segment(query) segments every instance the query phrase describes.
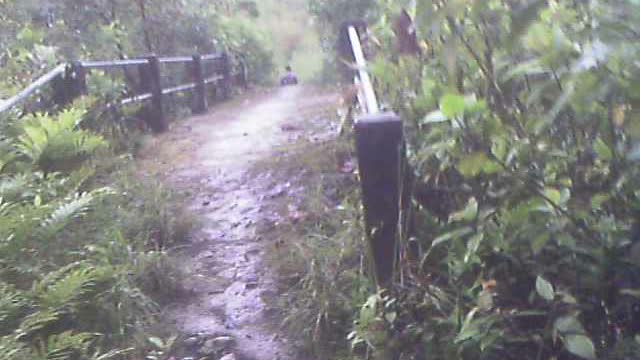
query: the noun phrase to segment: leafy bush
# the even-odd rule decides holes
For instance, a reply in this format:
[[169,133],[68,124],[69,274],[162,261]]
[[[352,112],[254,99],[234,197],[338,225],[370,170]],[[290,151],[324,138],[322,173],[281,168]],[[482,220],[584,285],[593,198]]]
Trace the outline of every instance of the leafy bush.
[[[413,12],[423,55],[413,58],[389,56],[372,65],[378,88],[390,105],[406,118],[410,161],[414,170],[415,217],[410,238],[402,240],[401,286],[374,296],[363,306],[355,326],[354,344],[367,343],[376,358],[427,359],[631,359],[640,356],[638,337],[638,210],[638,165],[631,150],[638,141],[639,69],[635,63],[640,49],[636,43],[639,6],[636,1],[421,1],[415,2]],[[387,43],[385,53],[392,54],[392,31],[382,23],[380,39]]]

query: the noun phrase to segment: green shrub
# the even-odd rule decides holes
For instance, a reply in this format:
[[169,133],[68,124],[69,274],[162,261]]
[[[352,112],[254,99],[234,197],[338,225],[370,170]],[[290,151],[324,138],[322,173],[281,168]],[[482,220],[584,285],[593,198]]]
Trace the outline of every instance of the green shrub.
[[[635,64],[640,48],[629,40],[637,30],[639,7],[635,1],[457,1],[441,2],[421,0],[412,8],[424,53],[415,59],[388,55],[373,66],[378,90],[406,120],[410,160],[414,169],[415,227],[412,238],[402,240],[401,286],[370,298],[361,310],[355,327],[354,344],[367,343],[376,358],[429,359],[629,359],[639,357],[637,318],[639,265],[636,254],[638,247],[638,164],[631,151],[640,139],[637,131],[639,95],[637,81],[640,71]],[[393,38],[382,36],[390,55]],[[418,243],[420,251],[411,250],[409,243]]]

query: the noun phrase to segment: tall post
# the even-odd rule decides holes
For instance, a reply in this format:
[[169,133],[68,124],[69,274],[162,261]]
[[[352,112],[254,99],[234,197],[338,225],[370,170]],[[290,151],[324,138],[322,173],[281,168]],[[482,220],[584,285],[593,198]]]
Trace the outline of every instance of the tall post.
[[386,288],[392,283],[398,257],[398,230],[401,195],[401,170],[403,154],[403,129],[401,119],[393,113],[378,113],[358,118],[355,123],[355,133],[365,219],[365,228],[373,261],[375,278],[379,287]]
[[152,94],[151,104],[146,113],[145,120],[151,129],[156,132],[164,132],[167,128],[166,120],[165,118],[163,108],[160,63],[158,57],[154,55],[147,57],[148,63],[141,66],[141,82],[143,90]]
[[196,86],[193,95],[193,103],[192,112],[195,114],[201,114],[206,112],[208,107],[207,101],[206,90],[206,86],[205,82],[201,55],[195,54],[194,56],[193,54],[192,71],[193,80]]
[[233,81],[231,73],[231,63],[228,54],[224,52],[221,59],[222,63],[223,87],[223,97],[226,101],[231,98],[232,82]]
[[63,107],[69,104],[79,97],[87,94],[86,73],[86,69],[83,67],[81,62],[74,62],[66,65],[64,73],[54,80],[53,86],[54,90],[54,101],[58,106]]
[[70,68],[71,70],[70,78],[71,86],[72,90],[71,91],[72,96],[74,99],[83,95],[87,95],[88,91],[87,84],[87,72],[81,61],[77,61],[72,63]]

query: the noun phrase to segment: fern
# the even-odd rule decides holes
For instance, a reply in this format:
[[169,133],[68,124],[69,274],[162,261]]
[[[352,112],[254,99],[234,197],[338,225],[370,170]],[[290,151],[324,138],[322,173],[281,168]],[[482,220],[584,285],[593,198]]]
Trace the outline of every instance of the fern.
[[96,336],[95,334],[81,333],[75,334],[69,331],[51,336],[48,339],[45,346],[38,351],[46,360],[81,360],[86,359],[90,347]]
[[42,226],[46,234],[50,236],[54,235],[59,232],[72,220],[81,217],[86,214],[92,202],[104,195],[111,194],[112,190],[108,188],[102,188],[86,193],[76,194],[69,197],[60,202],[55,208],[50,215],[44,222]]
[[16,331],[16,339],[25,342],[31,341],[36,338],[46,338],[46,334],[55,333],[55,327],[61,318],[61,314],[54,310],[46,310],[44,311],[39,311],[26,316]]
[[78,128],[85,110],[72,108],[64,111],[55,118],[45,114],[32,115],[22,123],[22,134],[18,138],[16,146],[18,153],[28,158],[36,168],[47,173],[57,171],[69,172],[78,167],[98,150],[107,146],[106,141],[100,136]]
[[[52,284],[47,284],[49,279],[45,279],[43,284],[38,284],[36,288],[40,290],[35,294],[38,298],[40,306],[47,309],[55,309],[59,311],[71,311],[95,294],[96,289],[97,275],[96,270],[92,267],[81,264],[63,268],[62,272],[58,271],[64,275]],[[77,267],[76,269],[68,270],[73,267]]]
[[26,314],[27,310],[30,305],[30,301],[26,299],[23,293],[17,290],[13,286],[0,282],[0,335],[8,335],[12,329],[16,328],[22,316]]
[[3,139],[0,142],[0,174],[2,174],[8,166],[15,158],[15,153],[11,145],[10,141]]
[[0,337],[0,359],[5,360],[24,360],[28,359],[30,360],[34,359],[29,349],[23,343],[19,342],[12,336],[6,336],[4,337]]
[[10,201],[17,201],[21,199],[24,194],[25,190],[27,190],[30,184],[29,175],[23,174],[12,176],[0,177],[0,198]]

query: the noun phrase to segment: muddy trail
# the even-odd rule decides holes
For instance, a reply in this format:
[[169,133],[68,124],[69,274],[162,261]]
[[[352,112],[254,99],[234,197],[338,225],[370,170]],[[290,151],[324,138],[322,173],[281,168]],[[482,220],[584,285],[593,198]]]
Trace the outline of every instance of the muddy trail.
[[302,360],[292,342],[279,330],[280,316],[284,311],[269,306],[278,295],[275,275],[264,260],[266,250],[280,240],[269,238],[269,230],[283,221],[282,215],[274,211],[271,203],[284,196],[302,196],[301,189],[293,189],[288,179],[272,179],[269,172],[256,174],[255,167],[285,153],[302,139],[312,142],[325,141],[335,133],[331,128],[321,132],[309,129],[304,125],[338,103],[334,94],[303,87],[290,87],[251,93],[218,107],[205,115],[193,117],[177,124],[167,133],[154,139],[143,151],[140,164],[146,175],[158,177],[167,187],[187,195],[190,204],[189,210],[198,220],[198,224],[188,243],[173,255],[185,275],[184,285],[185,294],[168,309],[166,317],[180,332],[184,350],[174,359]]

